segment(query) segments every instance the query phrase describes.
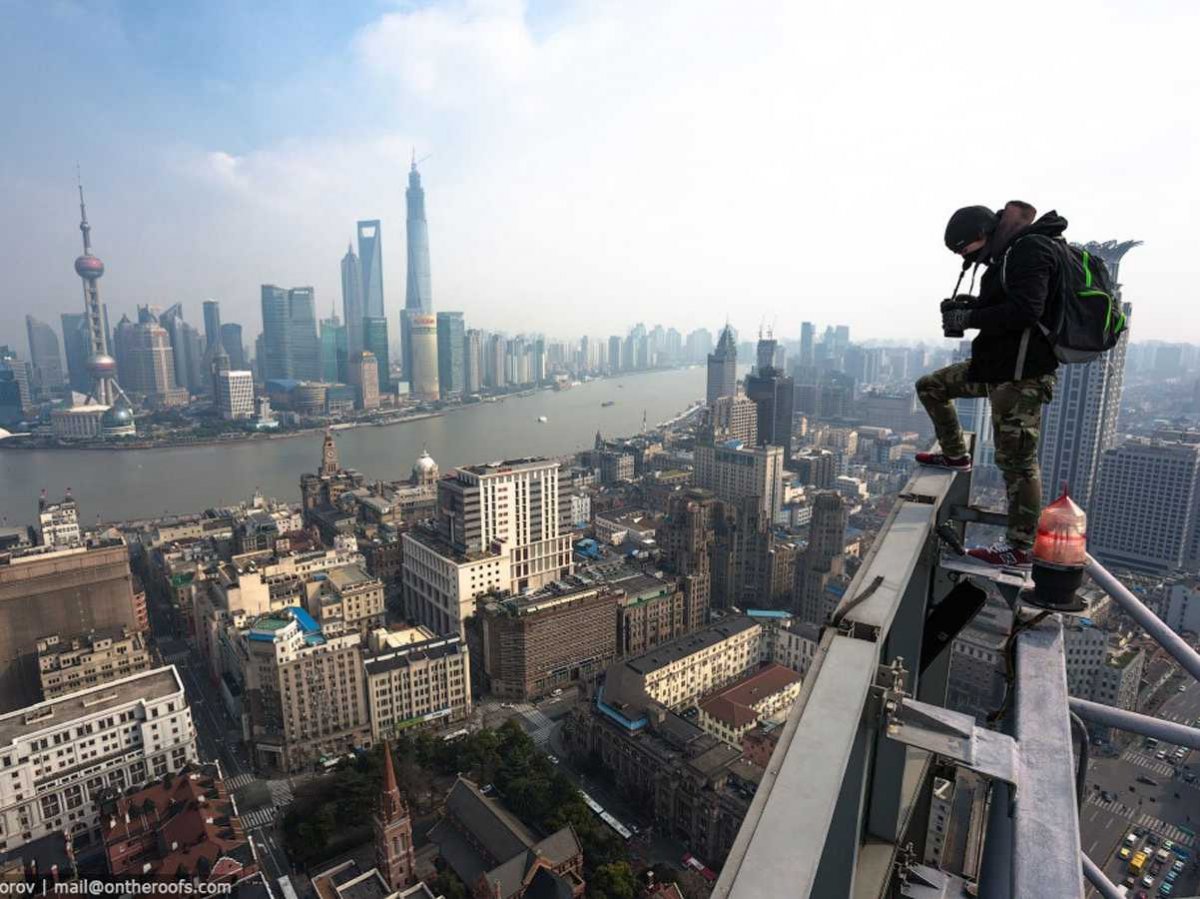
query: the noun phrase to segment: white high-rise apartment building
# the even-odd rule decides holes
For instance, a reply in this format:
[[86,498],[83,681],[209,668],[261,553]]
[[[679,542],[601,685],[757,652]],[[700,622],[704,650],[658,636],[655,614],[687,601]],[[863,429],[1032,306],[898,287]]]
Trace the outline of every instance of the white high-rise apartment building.
[[227,371],[217,373],[217,407],[224,420],[240,420],[254,418],[254,398],[253,375],[251,371]]
[[11,850],[47,835],[68,833],[81,842],[102,838],[96,793],[107,786],[120,791],[180,769],[186,761],[197,761],[196,734],[184,690],[174,666],[144,672],[47,701],[0,716],[0,851]]
[[404,535],[404,594],[407,613],[440,633],[455,632],[473,611],[473,598],[495,589],[517,592],[537,588],[572,573],[571,535],[559,533],[559,463],[542,459],[520,459],[457,468],[453,479],[438,481],[437,529],[415,529]]
[[1089,550],[1107,564],[1153,573],[1166,573],[1182,569],[1200,567],[1200,445],[1144,439],[1131,440],[1104,454],[1089,522]]

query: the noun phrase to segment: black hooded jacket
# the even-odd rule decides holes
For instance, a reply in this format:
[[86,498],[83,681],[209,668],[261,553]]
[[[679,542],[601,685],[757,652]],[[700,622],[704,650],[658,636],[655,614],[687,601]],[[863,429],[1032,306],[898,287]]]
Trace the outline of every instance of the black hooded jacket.
[[1000,246],[989,248],[986,272],[981,278],[979,296],[970,314],[969,327],[980,329],[973,341],[968,377],[970,381],[994,384],[1053,373],[1058,365],[1052,346],[1036,326],[1058,296],[1063,257],[1057,247],[1068,222],[1052,210],[1032,223],[1018,230]]

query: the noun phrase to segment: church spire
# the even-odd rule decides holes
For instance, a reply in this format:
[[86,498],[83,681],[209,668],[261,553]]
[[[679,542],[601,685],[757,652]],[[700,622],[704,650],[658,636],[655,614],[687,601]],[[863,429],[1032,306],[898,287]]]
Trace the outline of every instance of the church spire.
[[400,791],[394,769],[390,744],[385,740],[383,745],[384,763],[384,775],[379,804],[374,819],[376,862],[378,869],[392,889],[398,891],[413,882],[415,862],[411,820],[407,806]]

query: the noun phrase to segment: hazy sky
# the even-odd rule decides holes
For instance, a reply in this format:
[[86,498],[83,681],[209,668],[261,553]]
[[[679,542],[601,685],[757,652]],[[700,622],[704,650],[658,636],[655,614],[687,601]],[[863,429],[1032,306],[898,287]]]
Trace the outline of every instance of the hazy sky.
[[26,352],[23,313],[51,320],[83,305],[71,262],[80,249],[74,163],[82,163],[96,250],[109,268],[100,288],[113,321],[139,303],[182,303],[198,325],[202,299],[220,299],[224,319],[243,322],[249,344],[259,329],[259,284],[314,285],[321,315],[340,305],[339,262],[359,218],[382,218],[385,299],[392,329],[405,294],[404,189],[411,147],[424,156],[435,309],[463,310],[469,327],[607,336],[640,320],[688,329],[731,321],[746,333],[766,319],[783,338],[797,336],[800,320],[849,323],[855,336],[941,339],[936,308],[958,271],[941,238],[945,220],[956,206],[1020,198],[1067,216],[1073,239],[1140,238],[1122,269],[1136,339],[1200,340],[1198,229],[1200,69],[1194,62],[1200,3],[829,3],[681,0],[471,0],[440,3],[86,2],[8,0],[0,8],[0,259],[7,277],[0,298],[0,339]]

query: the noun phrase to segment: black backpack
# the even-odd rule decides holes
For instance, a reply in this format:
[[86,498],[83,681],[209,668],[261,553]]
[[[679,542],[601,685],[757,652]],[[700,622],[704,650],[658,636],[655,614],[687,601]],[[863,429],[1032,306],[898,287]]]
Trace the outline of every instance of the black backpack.
[[[1060,263],[1056,298],[1048,304],[1038,327],[1051,345],[1057,359],[1063,364],[1077,364],[1089,362],[1115,346],[1121,336],[1127,329],[1127,319],[1116,297],[1116,286],[1103,259],[1092,255],[1084,248],[1062,240],[1040,237],[1052,244]],[[1006,267],[1002,266],[1002,285]]]

